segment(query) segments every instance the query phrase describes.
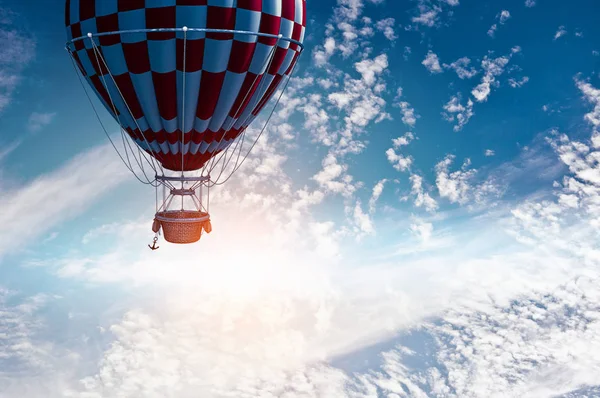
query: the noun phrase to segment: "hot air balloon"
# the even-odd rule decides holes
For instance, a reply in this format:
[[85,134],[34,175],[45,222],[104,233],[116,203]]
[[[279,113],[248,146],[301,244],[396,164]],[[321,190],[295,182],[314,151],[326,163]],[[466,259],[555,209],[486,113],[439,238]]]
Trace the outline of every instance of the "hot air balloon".
[[[122,142],[118,145],[102,123],[104,131],[125,164],[140,181],[156,189],[156,213],[153,226],[154,250],[161,229],[166,241],[173,243],[192,243],[199,240],[203,231],[209,233],[212,229],[209,216],[210,188],[223,183],[238,169],[264,130],[272,113],[265,110],[276,93],[278,102],[294,70],[302,50],[306,23],[306,0],[66,0],[65,20],[68,39],[67,48],[79,77],[93,107],[101,124],[102,119],[88,91],[92,91],[121,127]],[[248,127],[262,112],[267,116],[267,121],[251,139],[246,133]]]

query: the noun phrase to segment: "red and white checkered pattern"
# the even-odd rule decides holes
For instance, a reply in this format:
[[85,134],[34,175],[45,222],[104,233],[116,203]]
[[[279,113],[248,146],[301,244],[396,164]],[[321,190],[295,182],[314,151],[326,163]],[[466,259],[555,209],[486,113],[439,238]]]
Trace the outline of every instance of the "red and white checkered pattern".
[[[239,136],[266,105],[286,75],[290,74],[302,49],[291,40],[301,43],[304,38],[306,22],[306,0],[67,0],[65,17],[69,41],[81,37],[86,38],[68,44],[73,56],[82,73],[109,111],[114,114],[112,100],[117,112],[116,118],[138,144],[158,159],[167,170],[199,170],[210,158],[224,149]],[[232,30],[277,35],[283,39],[231,32],[222,33],[194,32],[193,28]],[[189,27],[184,46],[184,32],[145,32],[157,28],[180,28]],[[85,37],[89,32],[94,35],[110,32],[144,30],[89,38]],[[96,56],[93,43],[97,46],[100,56]],[[184,155],[182,164],[182,133]]]

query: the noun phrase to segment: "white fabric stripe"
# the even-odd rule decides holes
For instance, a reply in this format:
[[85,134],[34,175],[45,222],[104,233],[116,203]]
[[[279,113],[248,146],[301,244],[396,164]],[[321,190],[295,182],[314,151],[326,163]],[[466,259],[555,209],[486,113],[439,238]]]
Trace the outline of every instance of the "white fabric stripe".
[[[207,152],[207,149],[210,149],[209,152],[222,151],[231,145],[237,138],[237,137],[233,139],[220,141],[221,140],[215,140],[210,143],[202,142],[198,144],[191,142],[184,145],[184,154],[196,155],[199,153],[203,154]],[[147,146],[146,141],[135,138],[132,140],[143,150],[150,148],[151,151],[158,153],[162,150],[160,146],[164,146],[167,142],[160,144],[156,140],[150,141]],[[171,154],[176,155],[180,152],[167,151],[163,151],[164,154]]]
[[151,72],[147,72],[142,74],[136,74],[130,73],[130,77],[146,120],[151,129],[156,132],[162,130],[162,122],[161,120],[155,93],[153,81]]
[[247,73],[239,74],[227,70],[219,99],[209,126],[209,130],[216,132],[221,129],[236,99]]
[[194,126],[194,130],[198,131],[199,132],[203,132],[207,130],[209,124],[211,119],[205,120],[204,120],[197,117],[195,119]]
[[284,75],[290,66],[293,60],[296,53],[295,51],[291,50],[288,49],[285,57],[283,62],[277,73],[280,75]]
[[245,121],[251,114],[255,109],[269,87],[275,76],[269,74],[265,74],[257,89],[251,99],[246,108],[234,126],[234,128],[238,129],[242,127],[243,125],[247,126],[248,125]]
[[207,143],[203,141],[204,142],[201,142],[199,150],[199,153],[204,154],[208,148],[210,144]]
[[[185,120],[183,123],[186,134],[193,129],[196,116],[196,112],[198,103],[198,96],[200,85],[202,71],[186,73],[185,84]],[[183,109],[183,72],[177,71],[177,87],[178,109],[178,120],[179,124],[177,128],[182,129]]]
[[251,63],[249,67],[248,72],[259,75],[265,73],[266,70],[273,52],[272,50],[274,46],[269,45],[262,43],[257,43],[256,46]]
[[282,8],[282,4],[281,0],[263,0],[262,5],[262,12],[265,13],[276,16],[281,16]]
[[295,16],[294,21],[299,24],[301,24],[303,19],[303,4],[302,4],[304,0],[296,0],[295,3]]
[[[280,28],[280,34],[287,38],[291,38],[292,36],[293,31],[294,27],[294,22],[283,18],[281,19]],[[286,40],[279,40],[278,45],[278,47],[283,48],[289,48],[290,44],[290,41]]]
[[[262,15],[260,11],[255,11],[238,8],[236,11],[236,20],[235,29],[241,31],[258,32],[260,27],[261,15]],[[235,34],[233,39],[242,42],[252,43],[257,41],[258,37],[257,35],[239,34]]]
[[205,45],[203,70],[213,73],[220,73],[226,71],[229,61],[233,40],[223,40],[205,39]]

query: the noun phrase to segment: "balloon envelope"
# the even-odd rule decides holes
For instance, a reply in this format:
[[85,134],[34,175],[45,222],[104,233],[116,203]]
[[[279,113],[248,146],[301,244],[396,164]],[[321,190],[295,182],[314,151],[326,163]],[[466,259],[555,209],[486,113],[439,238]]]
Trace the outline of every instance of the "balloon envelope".
[[[140,147],[149,152],[168,170],[187,171],[200,169],[211,158],[231,144],[259,114],[285,77],[291,73],[300,53],[306,24],[306,0],[67,0],[65,17],[70,51],[84,77],[109,111]],[[162,31],[148,31],[154,29],[185,27],[190,30]],[[221,29],[234,32],[197,31],[193,29]]]

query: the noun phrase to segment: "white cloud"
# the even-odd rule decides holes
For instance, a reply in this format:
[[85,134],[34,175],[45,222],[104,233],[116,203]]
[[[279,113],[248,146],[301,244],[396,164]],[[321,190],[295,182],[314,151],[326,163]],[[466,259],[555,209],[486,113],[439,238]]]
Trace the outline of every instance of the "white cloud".
[[440,10],[436,8],[430,9],[423,9],[420,15],[416,16],[412,18],[412,22],[430,27],[433,27],[436,21],[438,14]]
[[460,93],[451,98],[449,102],[443,106],[444,111],[442,114],[445,119],[450,122],[454,122],[456,120],[457,124],[453,127],[455,132],[461,131],[465,125],[469,122],[470,118],[474,115],[473,108],[474,105],[471,99],[468,100],[466,106],[462,105]]
[[7,157],[15,150],[21,145],[22,141],[18,140],[16,140],[9,144],[4,145],[0,145],[0,161],[1,163],[3,159]]
[[556,40],[563,36],[567,34],[567,32],[565,28],[565,26],[560,26],[554,36],[554,40]]
[[397,170],[403,172],[409,170],[413,162],[412,156],[405,156],[396,152],[398,150],[405,146],[409,145],[415,138],[411,131],[402,136],[392,140],[393,144],[393,148],[389,148],[386,152],[387,159],[393,166]]
[[376,27],[379,31],[383,33],[386,38],[391,41],[395,41],[398,38],[394,29],[395,23],[395,19],[393,18],[388,18],[381,20],[376,23]]
[[536,4],[536,0],[526,0],[525,2],[525,6],[530,8],[535,6]]
[[337,158],[332,154],[328,154],[322,163],[323,169],[313,177],[313,178],[320,186],[333,193],[341,194],[347,197],[351,195],[356,189],[352,183],[352,178],[346,173],[348,168],[347,165],[339,164]]
[[372,195],[369,202],[369,211],[370,213],[374,213],[376,209],[376,205],[380,197],[383,192],[385,184],[388,182],[387,179],[382,179],[374,186],[372,191]]
[[438,163],[435,168],[437,173],[436,180],[437,187],[441,197],[446,198],[452,203],[466,204],[470,198],[470,192],[472,188],[469,183],[476,174],[476,170],[469,170],[465,167],[468,166],[468,162],[464,165],[462,170],[458,170],[453,172],[449,172],[449,168],[452,164],[455,158],[453,155],[448,155],[445,159]]
[[471,60],[467,57],[463,57],[450,64],[444,64],[444,68],[449,68],[454,70],[460,79],[469,79],[473,77],[478,73],[476,69],[472,67],[469,67]]
[[423,65],[427,68],[430,73],[435,74],[442,73],[443,71],[442,67],[441,66],[437,55],[430,50],[427,54],[425,58],[422,62]]
[[415,112],[415,111],[407,101],[401,101],[394,104],[394,106],[400,108],[402,115],[403,115],[402,120],[404,124],[410,127],[414,127],[419,117]]
[[528,81],[529,83],[529,77],[525,76],[519,80],[512,78],[509,79],[509,85],[513,88],[519,88],[526,84]]
[[423,184],[423,180],[422,176],[416,174],[412,174],[410,178],[412,185],[412,192],[415,197],[414,203],[416,207],[423,207],[429,212],[434,212],[438,209],[438,205],[436,201],[424,190]]
[[417,236],[423,245],[427,245],[431,239],[433,231],[433,224],[429,223],[417,218],[413,222],[410,227],[411,232],[416,236]]
[[0,206],[3,210],[0,214],[0,223],[5,226],[0,233],[0,255],[20,249],[24,245],[34,240],[55,226],[81,213],[103,194],[114,189],[128,177],[127,171],[110,146],[106,145],[75,157],[61,168],[14,188],[0,191]]
[[[496,17],[496,18],[501,25],[505,24],[507,20],[511,18],[511,16],[510,12],[506,10],[502,10]],[[495,34],[498,28],[498,26],[495,22],[490,28],[487,33],[491,38],[495,37]]]
[[361,202],[357,201],[354,208],[353,213],[353,219],[356,231],[355,230],[355,235],[358,240],[367,235],[371,235],[375,234],[375,229],[372,221],[368,213],[363,212]]
[[586,100],[594,105],[593,111],[586,114],[585,119],[589,122],[596,128],[600,127],[600,89],[595,88],[588,82],[580,80],[576,80],[577,88],[583,93]]
[[45,127],[50,124],[56,115],[56,113],[41,113],[35,112],[30,115],[28,122],[27,128],[32,132],[37,132],[41,130]]
[[14,92],[21,79],[21,75],[24,69],[31,61],[35,55],[36,41],[15,24],[16,15],[3,8],[0,11],[3,16],[0,26],[0,48],[2,48],[0,55],[0,112],[4,110],[10,103]]
[[372,86],[375,82],[376,76],[381,74],[388,66],[388,60],[386,54],[382,54],[373,59],[366,59],[355,64],[355,70],[361,74],[363,79],[367,85]]
[[397,170],[403,172],[409,170],[413,162],[413,158],[409,155],[407,156],[397,153],[391,148],[386,151],[386,155],[388,160],[393,166]]
[[487,149],[485,152],[485,156],[488,157],[496,156],[495,155],[495,151],[490,149]]
[[495,78],[504,73],[505,66],[508,64],[513,54],[520,52],[520,48],[514,47],[510,56],[504,56],[492,59],[487,56],[482,60],[482,67],[485,72],[485,74],[482,79],[481,83],[472,90],[472,94],[478,102],[482,102],[486,101],[491,92],[491,87],[499,85]]

